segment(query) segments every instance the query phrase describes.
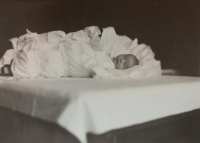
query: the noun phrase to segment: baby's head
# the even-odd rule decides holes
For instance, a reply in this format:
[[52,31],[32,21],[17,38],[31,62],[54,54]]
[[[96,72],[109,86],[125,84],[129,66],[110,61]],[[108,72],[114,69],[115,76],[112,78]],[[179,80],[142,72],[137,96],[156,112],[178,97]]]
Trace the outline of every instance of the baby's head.
[[113,62],[115,66],[116,69],[120,69],[122,70],[130,68],[136,66],[134,65],[138,65],[139,63],[138,59],[133,55],[131,54],[124,54],[122,55],[118,55],[118,56],[113,58]]

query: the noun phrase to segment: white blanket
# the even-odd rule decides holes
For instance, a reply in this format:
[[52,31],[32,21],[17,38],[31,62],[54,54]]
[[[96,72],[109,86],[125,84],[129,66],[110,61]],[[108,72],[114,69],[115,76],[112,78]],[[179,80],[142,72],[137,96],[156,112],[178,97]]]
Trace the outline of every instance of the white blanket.
[[190,77],[178,77],[162,76],[160,77],[143,79],[103,80],[99,80],[80,78],[51,78],[45,79],[17,81],[2,81],[0,84],[0,105],[41,119],[57,123],[77,137],[82,143],[87,143],[86,134],[90,132],[91,133],[100,134],[108,131],[142,123],[196,109],[200,108],[200,78]]

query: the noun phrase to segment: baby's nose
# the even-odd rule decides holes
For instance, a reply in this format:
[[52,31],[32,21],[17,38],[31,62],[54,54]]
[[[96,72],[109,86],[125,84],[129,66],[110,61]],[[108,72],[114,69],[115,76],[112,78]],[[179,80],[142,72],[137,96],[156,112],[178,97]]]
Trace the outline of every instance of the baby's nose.
[[126,60],[125,59],[121,59],[121,63],[124,63]]

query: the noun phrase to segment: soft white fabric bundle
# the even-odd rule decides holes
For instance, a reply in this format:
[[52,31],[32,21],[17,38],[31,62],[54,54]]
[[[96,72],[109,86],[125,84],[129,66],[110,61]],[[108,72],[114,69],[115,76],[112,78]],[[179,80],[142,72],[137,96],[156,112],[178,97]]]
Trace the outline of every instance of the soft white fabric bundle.
[[[131,39],[125,36],[118,36],[115,31],[114,28],[110,27],[103,30],[102,37],[99,37],[100,31],[97,26],[92,26],[79,31],[66,34],[62,31],[54,31],[42,34],[32,33],[29,31],[24,35],[18,38],[14,38],[10,40],[13,45],[13,49],[5,51],[6,52],[0,61],[0,68],[6,64],[10,64],[13,59],[11,68],[14,76],[18,78],[26,78],[49,77],[65,77],[69,76],[76,77],[89,77],[94,76],[94,78],[137,78],[143,77],[156,76],[161,74],[161,70],[160,63],[154,59],[154,55],[150,48],[144,44],[138,45],[136,39],[132,41]],[[132,54],[136,56],[139,61],[139,65],[129,69],[125,70],[120,70],[114,69],[114,64],[111,59],[121,54]]]
[[12,71],[14,76],[18,78],[26,78],[49,77],[64,77],[68,76],[79,77],[90,77],[96,74],[101,76],[109,74],[108,70],[106,70],[104,64],[108,67],[114,68],[114,65],[111,60],[108,63],[108,57],[103,52],[99,50],[102,47],[99,43],[100,38],[97,36],[101,33],[97,32],[98,28],[92,27],[88,27],[85,31],[81,30],[73,33],[66,34],[62,31],[55,31],[42,34],[32,33],[29,31],[24,35],[18,38],[14,38],[10,40],[12,43],[14,49],[8,50],[4,55],[0,62],[0,68],[6,64],[10,64],[12,60]]
[[[9,61],[13,60],[11,68],[14,76],[18,78],[35,78],[40,76],[45,77],[53,77],[68,76],[68,70],[62,57],[60,52],[61,48],[62,41],[60,41],[61,38],[65,33],[61,31],[56,31],[42,34],[32,33],[29,31],[27,31],[27,34],[23,35],[22,36],[18,38],[14,38],[10,40],[12,42],[14,50],[10,50],[12,53],[12,57],[7,58],[8,62]],[[6,52],[3,57],[5,60],[7,56]],[[7,63],[3,62],[1,63],[5,64]]]

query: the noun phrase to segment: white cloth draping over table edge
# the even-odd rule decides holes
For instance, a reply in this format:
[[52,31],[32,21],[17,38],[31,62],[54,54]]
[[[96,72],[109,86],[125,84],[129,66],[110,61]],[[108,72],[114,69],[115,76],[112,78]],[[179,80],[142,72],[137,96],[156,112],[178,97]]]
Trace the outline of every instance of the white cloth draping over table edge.
[[2,81],[0,84],[0,106],[6,107],[29,115],[35,117],[52,122],[55,122],[73,134],[83,143],[87,143],[86,134],[90,133],[100,134],[112,130],[138,124],[157,119],[176,114],[200,108],[200,78],[192,77],[178,77],[162,76],[153,78],[145,79],[99,80],[80,78],[54,78],[33,80],[15,81]]

